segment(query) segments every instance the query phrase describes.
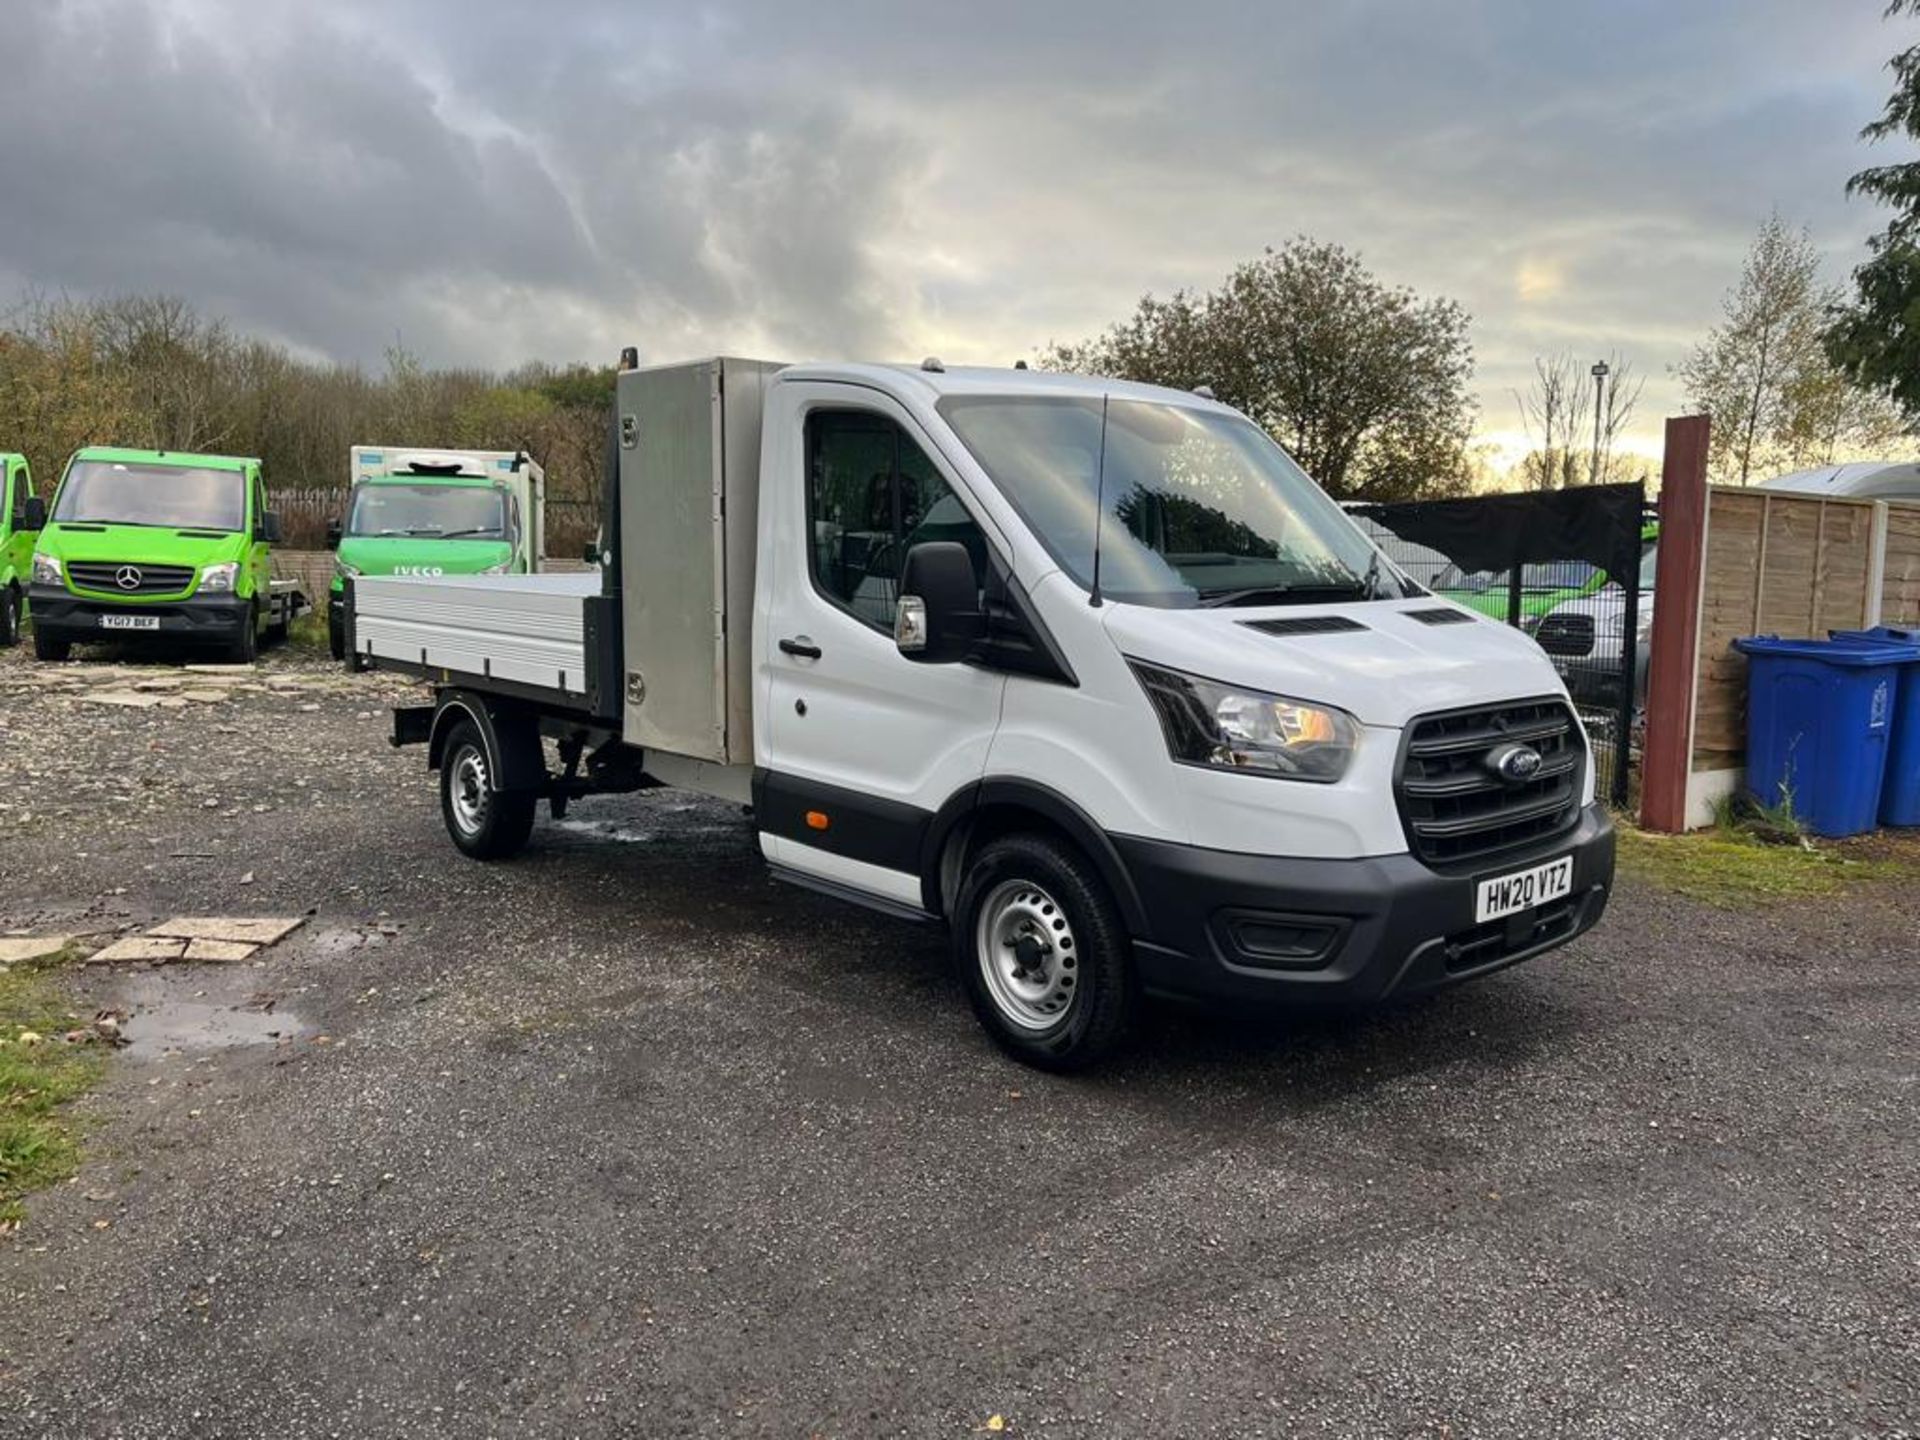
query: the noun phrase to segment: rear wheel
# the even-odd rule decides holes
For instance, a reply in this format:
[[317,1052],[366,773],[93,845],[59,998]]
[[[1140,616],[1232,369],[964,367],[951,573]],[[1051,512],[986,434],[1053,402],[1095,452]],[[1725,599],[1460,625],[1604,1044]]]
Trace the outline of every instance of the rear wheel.
[[525,846],[533,827],[537,797],[526,791],[505,792],[495,789],[495,765],[479,727],[470,721],[460,721],[449,734],[440,767],[440,790],[444,824],[458,849],[475,859],[500,859],[516,854]]
[[10,584],[0,588],[0,648],[10,648],[18,643],[20,636],[20,619],[21,603],[18,589]]
[[57,639],[48,634],[36,624],[34,631],[34,646],[36,658],[43,661],[65,661],[70,658],[73,642],[63,639]]
[[987,843],[969,868],[955,910],[952,929],[955,961],[978,1018],[998,1043],[1019,1060],[1047,1069],[1075,1070],[1093,1064],[1124,1042],[1139,1007],[1128,934],[1104,882],[1079,851],[1043,835],[1013,835]]

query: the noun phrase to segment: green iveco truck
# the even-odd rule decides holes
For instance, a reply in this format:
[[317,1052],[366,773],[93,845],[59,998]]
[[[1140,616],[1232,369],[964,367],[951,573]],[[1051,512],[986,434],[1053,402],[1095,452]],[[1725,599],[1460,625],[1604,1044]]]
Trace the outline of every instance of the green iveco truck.
[[346,515],[329,523],[328,544],[336,553],[328,610],[329,641],[334,659],[345,659],[344,586],[349,577],[407,575],[438,577],[454,575],[528,573],[539,569],[544,546],[544,471],[523,452],[430,451],[356,445],[350,454],[352,485]]
[[20,637],[36,529],[41,524],[40,506],[35,505],[29,468],[24,455],[0,452],[0,647],[11,647]]
[[290,623],[309,606],[295,581],[275,581],[270,572],[270,546],[279,540],[279,518],[268,508],[259,459],[92,446],[74,453],[65,470],[33,552],[29,600],[37,657],[63,661],[77,642],[147,638],[219,648],[229,659],[246,663],[255,658],[261,638],[283,638]]

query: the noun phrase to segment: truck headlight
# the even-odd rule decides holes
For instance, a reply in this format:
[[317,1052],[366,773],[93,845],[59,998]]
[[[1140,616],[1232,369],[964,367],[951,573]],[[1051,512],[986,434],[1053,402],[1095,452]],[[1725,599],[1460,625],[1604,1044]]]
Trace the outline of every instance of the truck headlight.
[[356,578],[362,573],[358,567],[336,558],[334,562],[334,574],[341,578]]
[[1155,710],[1174,761],[1319,783],[1338,782],[1350,764],[1360,736],[1360,723],[1343,711],[1281,696],[1232,688],[1212,681],[1135,661],[1129,662]]
[[489,576],[506,574],[510,572],[512,562],[508,560],[486,568],[476,573]]
[[233,591],[239,568],[237,561],[203,567],[201,574],[198,590],[203,593],[229,593]]
[[61,585],[65,582],[61,562],[58,558],[45,552],[35,551],[32,557],[32,580],[34,584]]

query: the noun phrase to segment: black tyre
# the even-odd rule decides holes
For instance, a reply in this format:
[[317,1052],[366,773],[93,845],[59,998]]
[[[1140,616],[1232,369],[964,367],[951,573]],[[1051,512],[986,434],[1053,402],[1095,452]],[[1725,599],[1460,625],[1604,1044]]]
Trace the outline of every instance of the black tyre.
[[231,644],[228,651],[228,659],[234,663],[251,665],[257,661],[259,651],[258,612],[250,612],[240,627],[240,633]]
[[1139,1002],[1128,933],[1104,881],[1082,854],[1061,842],[1038,834],[1016,834],[988,842],[968,867],[952,920],[954,960],[977,1016],[994,1039],[1015,1058],[1042,1068],[1071,1072],[1093,1064],[1121,1045],[1133,1025]]
[[344,661],[346,657],[344,627],[337,610],[330,603],[328,625],[329,651],[334,661]]
[[0,648],[10,648],[18,643],[21,631],[21,600],[17,588],[10,584],[0,588]]
[[72,641],[53,638],[36,625],[34,631],[34,647],[36,658],[43,661],[64,661],[70,658],[72,649]]
[[448,736],[439,771],[441,805],[446,828],[455,845],[471,858],[487,860],[511,857],[524,847],[533,829],[537,797],[529,792],[504,792],[494,789],[495,762],[478,727],[470,721],[460,721]]

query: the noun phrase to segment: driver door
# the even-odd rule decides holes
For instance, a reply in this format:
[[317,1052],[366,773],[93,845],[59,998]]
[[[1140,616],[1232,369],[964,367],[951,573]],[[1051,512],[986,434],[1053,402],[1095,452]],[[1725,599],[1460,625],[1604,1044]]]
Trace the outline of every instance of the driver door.
[[758,650],[767,725],[758,800],[763,850],[774,865],[914,908],[920,905],[920,846],[934,812],[982,775],[999,716],[1006,675],[967,664],[919,664],[901,655],[891,634],[905,550],[926,539],[955,540],[973,555],[977,580],[986,574],[987,539],[960,488],[903,409],[869,389],[823,383],[801,387],[802,437],[779,479],[779,516],[769,529],[774,553],[762,553],[762,574],[773,586]]

